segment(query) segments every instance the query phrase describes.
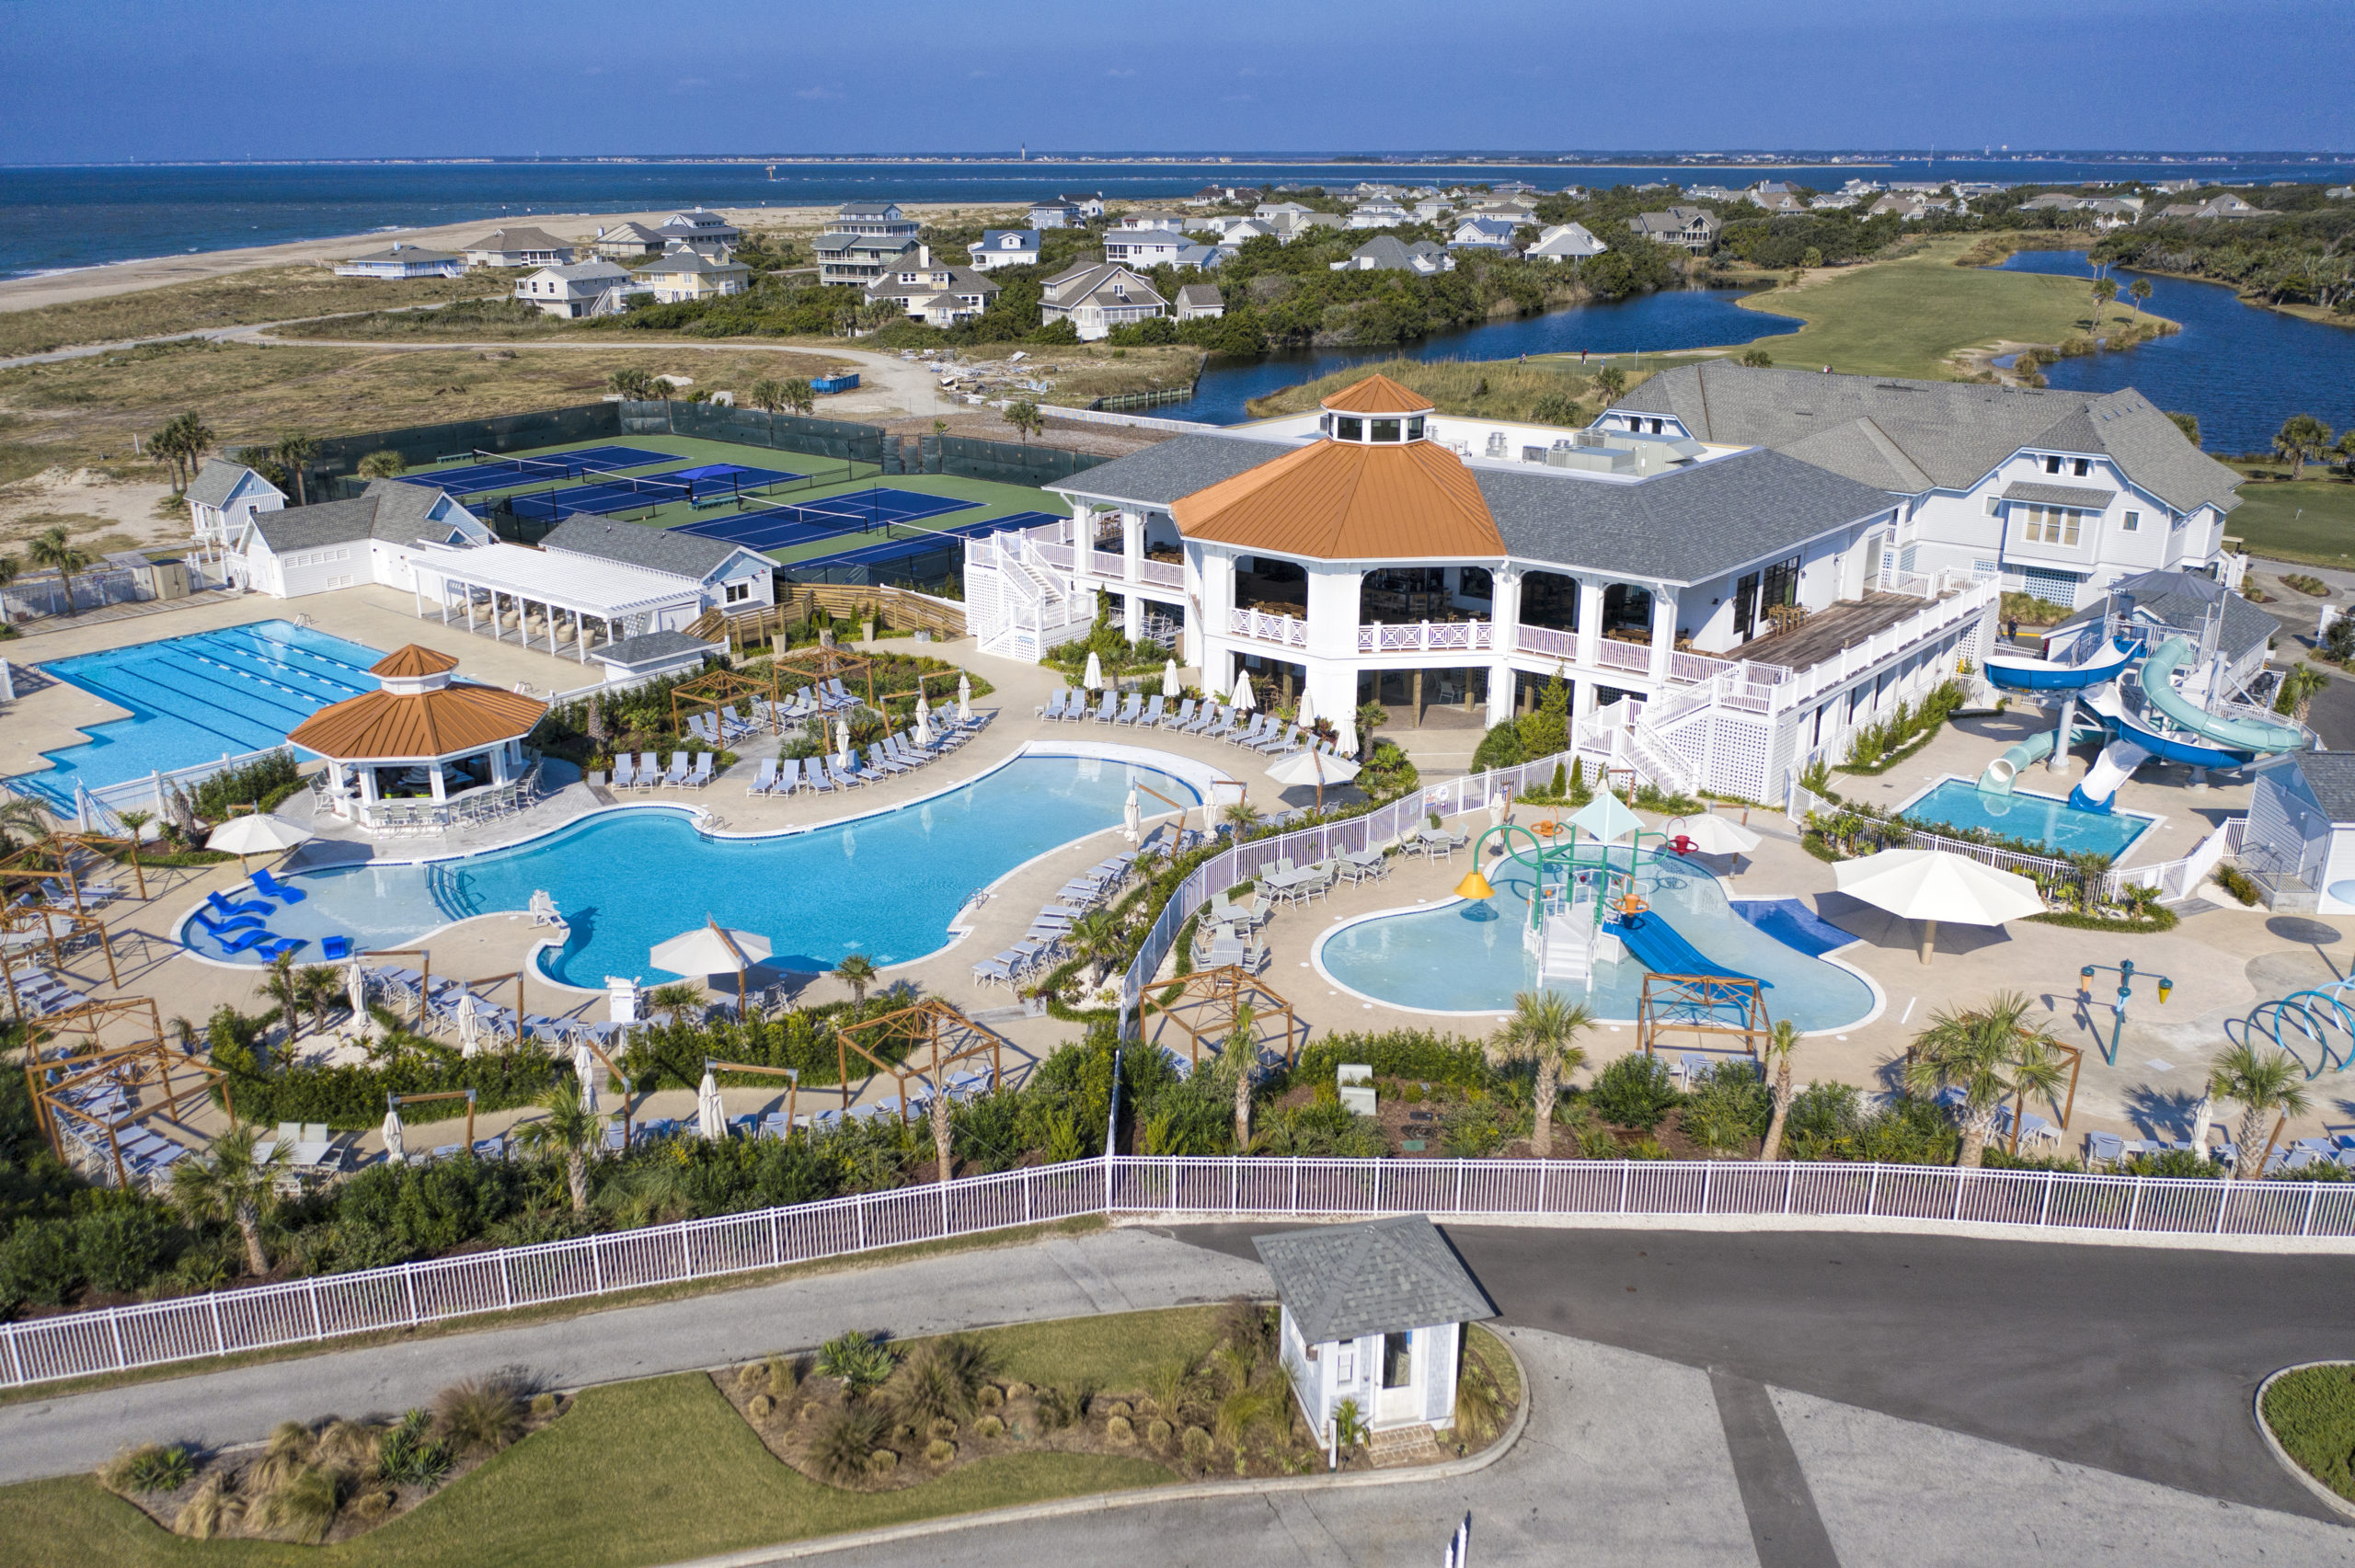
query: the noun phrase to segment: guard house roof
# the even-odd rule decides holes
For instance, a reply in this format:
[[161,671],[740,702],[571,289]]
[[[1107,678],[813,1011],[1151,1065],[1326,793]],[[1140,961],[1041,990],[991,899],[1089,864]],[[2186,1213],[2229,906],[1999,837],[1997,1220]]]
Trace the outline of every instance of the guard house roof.
[[1446,1323],[1483,1320],[1498,1315],[1480,1288],[1429,1219],[1418,1215],[1254,1237],[1254,1245],[1274,1278],[1281,1301],[1308,1344],[1324,1344]]
[[2130,607],[2140,615],[2198,639],[2212,606],[2222,604],[2218,651],[2234,663],[2271,639],[2281,629],[2274,618],[2205,574],[2177,570],[2155,570],[2115,580],[2103,599],[2081,608],[2047,636]]
[[1430,413],[1434,406],[1432,400],[1412,391],[1386,375],[1375,372],[1322,399],[1320,406],[1327,410],[1368,415]]
[[2278,761],[2293,769],[2303,778],[2329,820],[2335,823],[2355,823],[2355,751],[2309,750],[2292,753]]
[[1182,532],[1191,538],[1323,559],[1503,556],[1506,549],[1474,473],[1452,452],[1424,441],[1387,446],[1321,440],[1176,502],[1171,511]]

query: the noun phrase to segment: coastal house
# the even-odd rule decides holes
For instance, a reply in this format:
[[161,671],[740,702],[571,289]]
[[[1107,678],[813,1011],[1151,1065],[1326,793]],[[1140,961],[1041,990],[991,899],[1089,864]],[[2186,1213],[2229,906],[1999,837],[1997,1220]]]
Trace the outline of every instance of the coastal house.
[[336,276],[402,280],[432,277],[459,277],[466,269],[466,260],[459,255],[396,242],[386,249],[353,257],[335,267]]
[[1706,209],[1676,204],[1662,211],[1642,212],[1626,220],[1630,230],[1638,236],[1660,244],[1679,246],[1697,256],[1706,256],[1714,250],[1723,231],[1722,220]]
[[1436,224],[1445,222],[1453,211],[1453,204],[1443,197],[1432,196],[1418,200],[1410,210],[1412,220],[1417,223]]
[[1270,226],[1271,231],[1279,231],[1293,218],[1306,213],[1311,210],[1303,203],[1290,200],[1269,200],[1260,202],[1254,210],[1252,216]]
[[651,290],[658,303],[684,303],[745,292],[751,286],[751,269],[742,263],[709,258],[691,246],[674,250],[642,269],[636,276]]
[[720,216],[699,206],[690,212],[675,212],[664,220],[655,230],[662,236],[665,251],[690,250],[715,259],[725,258],[741,240],[741,231]]
[[631,222],[598,229],[592,248],[598,258],[620,262],[641,260],[664,254],[668,243],[666,237],[655,229],[643,223]]
[[813,255],[819,266],[821,284],[865,286],[883,276],[887,269],[915,252],[918,243],[912,235],[883,235],[833,231],[813,241]]
[[1125,212],[1109,233],[1120,234],[1158,231],[1175,234],[1183,232],[1187,221],[1182,214],[1164,210],[1141,210]]
[[917,236],[920,226],[916,221],[906,216],[897,203],[887,200],[844,202],[828,224],[829,234],[913,240]]
[[1116,228],[1104,232],[1102,250],[1104,260],[1141,267],[1179,262],[1182,254],[1189,250],[1207,256],[1210,248],[1189,240],[1183,235],[1172,229],[1154,228],[1127,229]]
[[1223,317],[1223,296],[1217,285],[1209,283],[1188,283],[1180,286],[1177,293],[1175,317],[1180,321]]
[[1083,222],[1099,219],[1104,216],[1105,209],[1102,192],[1061,193],[1056,200],[1077,212]]
[[462,247],[465,258],[469,267],[517,268],[564,265],[575,258],[576,246],[531,225],[497,229]]
[[1464,214],[1468,218],[1491,220],[1509,223],[1516,227],[1536,223],[1537,219],[1534,205],[1525,200],[1511,200],[1479,202]]
[[1273,237],[1277,232],[1271,222],[1241,215],[1217,215],[1192,220],[1189,227],[1194,232],[1214,234],[1226,245],[1236,246],[1252,237]]
[[1557,263],[1582,261],[1604,253],[1609,247],[1579,223],[1566,223],[1545,228],[1535,244],[1524,253],[1530,260]]
[[1037,230],[985,230],[982,240],[969,244],[970,265],[975,271],[985,271],[1006,267],[1035,265],[1040,261],[1041,239]]
[[1263,188],[1212,185],[1200,189],[1184,200],[1184,204],[1190,206],[1226,205],[1257,202],[1265,195]]
[[912,254],[902,258],[885,275],[869,283],[865,291],[869,301],[893,301],[930,326],[949,326],[978,317],[1002,291],[1001,286],[976,269],[935,260],[927,246],[919,244]]
[[1682,193],[1690,200],[1709,201],[1725,204],[1736,203],[1747,200],[1745,194],[1720,185],[1705,184],[1684,187]]
[[2251,769],[2255,785],[2236,859],[2240,869],[2257,882],[2268,910],[2337,915],[2355,913],[2355,751],[2303,750],[2271,757]]
[[1407,212],[1395,200],[1380,200],[1363,202],[1352,210],[1347,220],[1347,228],[1372,230],[1400,226],[1412,221]]
[[1594,429],[1759,446],[1792,455],[1899,498],[1903,507],[1885,543],[1890,570],[1909,579],[1952,571],[1998,576],[2005,590],[2025,591],[2066,607],[2087,601],[2120,577],[2158,569],[2199,570],[2236,587],[2246,559],[2225,552],[2222,535],[2241,476],[2205,455],[2140,392],[2089,393],[1754,368],[1711,361],[1663,371],[1618,400],[1595,419]]
[[1663,787],[1779,801],[1807,756],[1912,703],[1986,649],[2000,593],[1994,576],[1970,569],[1904,578],[1884,564],[1904,502],[1882,490],[1764,446],[1437,414],[1429,399],[1375,373],[1327,396],[1318,410],[1167,441],[1044,486],[1068,501],[1070,518],[966,544],[967,621],[984,652],[1030,660],[1094,626],[1100,607],[1132,638],[1151,624],[1175,624],[1182,660],[1202,670],[1204,688],[1230,686],[1244,668],[1290,681],[1350,739],[1359,702],[1440,696],[1501,722],[1528,708],[1557,675],[1569,685],[1575,744],[1590,766],[1626,768]]
[[224,553],[239,539],[255,512],[284,509],[288,496],[251,468],[225,458],[207,459],[183,496],[190,507],[192,531],[198,556],[220,576]]
[[1116,327],[1168,314],[1168,303],[1144,277],[1118,263],[1082,261],[1045,283],[1041,304],[1042,326],[1070,319],[1084,342],[1100,339]]
[[1346,259],[1329,265],[1332,270],[1400,270],[1426,276],[1454,269],[1454,258],[1434,243],[1427,241],[1406,242],[1392,235],[1379,235],[1355,248]]
[[643,274],[635,274],[613,261],[594,260],[586,262],[544,266],[517,280],[513,287],[513,298],[534,305],[546,315],[575,319],[622,314],[632,299],[652,296],[658,292]]
[[[539,541],[542,553],[599,561],[677,578],[695,598],[695,613],[714,608],[734,611],[774,603],[774,561],[739,544],[580,513],[564,521]],[[665,630],[684,624],[665,623]]]
[[2242,198],[2228,192],[2222,192],[2203,202],[2169,204],[2156,214],[2157,218],[2197,221],[2212,220],[2237,220],[2278,216],[2278,212],[2254,206]]
[[1315,211],[1304,211],[1300,212],[1279,216],[1274,222],[1276,237],[1285,245],[1322,228],[1338,229],[1343,227],[1343,220],[1338,214]]
[[287,600],[367,583],[413,589],[412,564],[431,547],[465,551],[492,544],[493,533],[458,501],[426,481],[383,478],[372,481],[359,497],[292,508],[260,505],[245,514],[221,553],[227,580],[247,590]]
[[1058,198],[1052,198],[1031,204],[1028,210],[1028,219],[1031,228],[1039,230],[1082,227],[1086,221],[1079,206]]
[[1457,223],[1450,236],[1449,247],[1453,249],[1483,249],[1507,253],[1512,251],[1516,224],[1501,218],[1474,216],[1465,218]]

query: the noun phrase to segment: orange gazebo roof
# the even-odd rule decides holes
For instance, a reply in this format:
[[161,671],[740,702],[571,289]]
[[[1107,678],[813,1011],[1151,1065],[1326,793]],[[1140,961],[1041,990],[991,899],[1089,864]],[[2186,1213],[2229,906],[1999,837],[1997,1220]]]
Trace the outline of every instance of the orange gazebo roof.
[[1378,372],[1370,375],[1322,399],[1320,406],[1327,410],[1358,414],[1400,414],[1429,413],[1435,407],[1432,400]]
[[455,657],[411,643],[386,656],[369,669],[370,674],[396,679],[415,679],[453,670],[460,662]]
[[323,708],[288,734],[294,745],[338,761],[430,760],[483,750],[528,734],[548,709],[546,703],[491,687],[459,683],[412,692],[373,692]]
[[1507,551],[1474,475],[1453,452],[1423,441],[1387,446],[1321,440],[1175,502],[1171,513],[1187,537],[1321,559],[1503,556]]

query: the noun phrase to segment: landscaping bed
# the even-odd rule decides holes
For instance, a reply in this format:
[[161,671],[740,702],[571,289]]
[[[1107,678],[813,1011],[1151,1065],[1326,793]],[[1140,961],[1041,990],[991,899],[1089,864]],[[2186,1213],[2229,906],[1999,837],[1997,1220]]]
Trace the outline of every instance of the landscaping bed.
[[2282,1449],[2310,1476],[2338,1497],[2355,1504],[2355,1364],[2333,1363],[2288,1370],[2273,1379],[2263,1392],[2258,1414]]

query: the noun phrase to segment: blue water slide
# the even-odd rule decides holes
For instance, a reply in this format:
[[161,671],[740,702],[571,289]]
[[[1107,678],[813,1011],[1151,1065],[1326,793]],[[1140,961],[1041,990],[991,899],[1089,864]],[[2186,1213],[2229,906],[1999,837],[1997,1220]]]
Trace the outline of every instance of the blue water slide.
[[2085,690],[2112,681],[2142,651],[2141,641],[2120,638],[2109,641],[2083,660],[2071,662],[2004,654],[1992,655],[1983,665],[1986,677],[1997,688],[2009,691],[2063,692]]
[[[2163,759],[2194,766],[2228,769],[2242,766],[2259,756],[2302,750],[2307,743],[2307,734],[2296,726],[2211,714],[2173,687],[2174,675],[2194,652],[2188,640],[2177,636],[2165,641],[2142,664],[2140,682],[2146,711],[2120,714],[2118,718],[2121,735]],[[2153,723],[2152,710],[2165,722]]]
[[1765,990],[1773,984],[1715,963],[1697,951],[1654,910],[1615,917],[1608,925],[1642,966],[1657,974],[1706,977],[1754,982]]

